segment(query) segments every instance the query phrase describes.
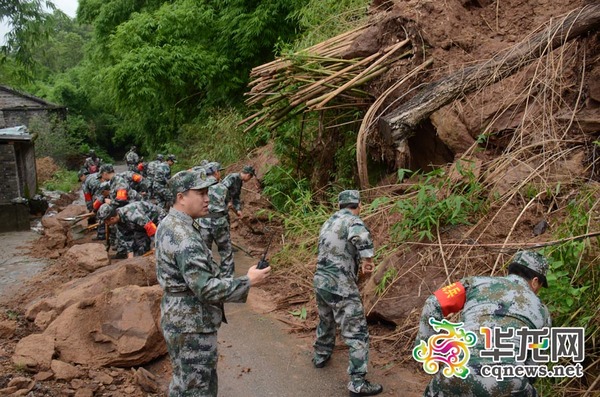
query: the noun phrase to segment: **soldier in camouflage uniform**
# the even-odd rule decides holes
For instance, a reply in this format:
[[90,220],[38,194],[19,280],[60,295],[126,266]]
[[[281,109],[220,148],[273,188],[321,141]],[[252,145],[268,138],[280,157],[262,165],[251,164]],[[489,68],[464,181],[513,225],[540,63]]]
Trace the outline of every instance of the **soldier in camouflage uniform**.
[[83,167],[87,169],[90,174],[98,172],[102,161],[96,154],[94,150],[90,150],[88,154],[89,157],[85,159]]
[[169,155],[165,162],[157,163],[152,166],[152,196],[156,201],[157,205],[166,208],[169,206],[173,198],[168,188],[167,190],[167,182],[170,178],[171,173],[170,168],[176,160],[174,155]]
[[104,222],[109,226],[115,225],[119,231],[119,238],[121,239],[126,251],[126,257],[141,256],[150,250],[151,246],[151,238],[156,234],[157,226],[166,215],[163,209],[151,203],[142,201],[136,201],[128,204],[122,207],[117,208],[109,204],[103,204],[98,211],[97,216],[99,222]]
[[244,302],[247,298],[250,287],[264,280],[270,271],[270,267],[261,270],[251,267],[246,276],[236,278],[222,277],[219,267],[213,259],[211,253],[193,224],[193,219],[208,215],[208,187],[217,182],[214,178],[207,177],[205,173],[190,171],[180,171],[168,183],[175,200],[173,206],[158,228],[156,236],[156,257],[157,279],[164,292],[161,304],[161,326],[172,364],[172,378],[169,388],[169,397],[193,396],[198,397],[216,397],[218,392],[217,363],[217,330],[224,319],[223,302]]
[[[549,265],[541,254],[531,251],[520,251],[513,258],[508,268],[509,275],[505,277],[468,277],[450,286],[437,291],[427,299],[421,316],[417,344],[426,343],[428,338],[436,334],[429,322],[432,317],[439,321],[450,314],[461,311],[461,321],[465,330],[479,334],[480,327],[500,327],[504,332],[508,328],[522,328],[539,329],[552,326],[548,309],[537,296],[541,287],[547,287],[546,273]],[[507,396],[534,397],[538,395],[534,387],[527,378],[505,378],[501,381],[488,377],[482,377],[479,371],[483,365],[517,365],[514,357],[503,358],[500,364],[494,363],[492,358],[480,357],[480,351],[484,350],[484,338],[480,337],[475,346],[470,348],[469,373],[466,379],[442,376],[441,371],[436,374],[425,390],[424,397],[494,397]],[[524,364],[536,364],[528,359]],[[518,336],[512,342],[518,343]]]
[[150,197],[154,199],[153,188],[153,184],[155,179],[155,175],[158,169],[164,160],[164,156],[162,154],[158,154],[155,160],[151,161],[146,164],[144,169],[146,178],[150,181]]
[[[218,183],[209,187],[208,193],[209,197],[209,216],[200,218],[195,221],[200,228],[200,232],[207,247],[211,248],[214,240],[217,246],[221,261],[220,268],[224,277],[233,277],[234,273],[234,262],[233,251],[231,242],[229,218],[227,205],[228,191],[227,187],[221,183]],[[206,165],[205,168],[207,175],[215,177],[219,182],[221,179],[221,171],[224,169],[219,162],[213,162]]]
[[240,197],[243,183],[248,182],[251,178],[256,176],[256,172],[254,168],[249,165],[245,165],[240,173],[233,173],[228,175],[224,178],[222,183],[228,188],[229,192],[230,201],[228,201],[228,206],[234,209],[238,217],[242,218],[242,203]]
[[[100,172],[88,174],[82,184],[82,190],[86,207],[89,212],[95,211],[94,206],[94,199],[97,195],[101,194],[100,186],[102,182]],[[103,224],[99,224],[97,228],[97,234],[95,238],[97,240],[105,240],[105,228]],[[92,220],[90,218],[90,223]]]
[[130,150],[126,153],[125,158],[129,171],[137,172],[138,170],[138,165],[140,162],[140,158],[138,154],[137,153],[137,148],[136,146],[132,146]]
[[349,347],[349,363],[348,372],[351,378],[348,387],[350,396],[366,396],[379,394],[383,391],[383,386],[366,381],[369,347],[369,333],[357,283],[361,261],[363,273],[370,274],[374,268],[373,259],[374,247],[369,231],[360,218],[360,196],[357,190],[345,190],[338,195],[339,210],[325,222],[320,231],[317,267],[314,277],[314,285],[320,321],[316,331],[316,339],[314,346],[313,364],[318,368],[322,368],[330,358],[335,344],[336,323],[340,328],[342,336]]

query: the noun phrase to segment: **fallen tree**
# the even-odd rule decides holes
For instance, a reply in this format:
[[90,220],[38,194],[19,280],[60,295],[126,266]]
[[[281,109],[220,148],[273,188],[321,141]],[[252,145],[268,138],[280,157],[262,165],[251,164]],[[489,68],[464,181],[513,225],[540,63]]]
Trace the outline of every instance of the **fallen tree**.
[[[531,35],[520,43],[502,52],[481,64],[464,68],[442,79],[428,84],[419,93],[384,117],[379,118],[378,124],[380,133],[391,138],[398,153],[402,152],[406,145],[406,140],[416,134],[419,124],[425,120],[433,113],[448,104],[469,94],[499,81],[514,74],[537,59],[542,57],[569,41],[597,28],[600,24],[600,5],[594,4],[574,10],[562,18],[548,23],[546,28],[539,32]],[[357,159],[360,166],[361,184],[364,187],[368,186],[368,180],[364,180],[367,174],[365,161],[360,161],[361,151],[357,150]],[[404,164],[396,164],[400,169]]]

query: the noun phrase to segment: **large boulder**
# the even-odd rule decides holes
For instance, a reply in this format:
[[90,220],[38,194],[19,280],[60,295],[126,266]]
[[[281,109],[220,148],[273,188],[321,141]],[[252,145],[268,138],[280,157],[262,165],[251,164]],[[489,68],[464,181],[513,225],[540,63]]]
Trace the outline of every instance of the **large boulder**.
[[104,267],[85,277],[73,280],[64,284],[56,291],[57,295],[52,297],[45,298],[34,302],[26,308],[26,318],[33,321],[40,313],[54,310],[58,314],[73,304],[89,298],[93,298],[97,295],[116,288],[131,285],[148,286],[157,284],[154,260],[154,257],[137,257],[120,262],[120,263]]
[[12,360],[15,365],[24,369],[32,371],[42,371],[50,369],[51,362],[56,352],[54,339],[51,335],[45,334],[33,334],[23,338],[17,343]]
[[159,285],[147,287],[128,285],[98,295],[94,298],[80,301],[77,305],[70,305],[47,329],[43,334],[54,339],[62,361],[95,366],[140,366],[166,354],[166,346],[159,327],[161,289]]
[[109,265],[109,258],[104,245],[96,243],[87,243],[85,244],[75,245],[70,248],[69,249],[64,256],[64,260],[69,261],[85,270],[89,272],[93,272],[101,268]]

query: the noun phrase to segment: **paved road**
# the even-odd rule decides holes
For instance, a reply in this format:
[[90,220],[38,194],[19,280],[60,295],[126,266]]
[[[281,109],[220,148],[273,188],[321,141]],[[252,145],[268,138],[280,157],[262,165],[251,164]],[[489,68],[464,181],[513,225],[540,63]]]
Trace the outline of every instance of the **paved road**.
[[13,288],[18,288],[20,284],[44,268],[46,264],[44,260],[25,256],[29,251],[29,245],[41,236],[33,231],[21,231],[17,232],[0,233],[0,296],[9,294]]
[[[267,397],[326,396],[330,397],[347,396],[346,381],[347,351],[336,352],[334,358],[327,367],[320,369],[314,368],[311,362],[311,341],[286,332],[284,324],[269,315],[260,313],[268,298],[262,291],[252,290],[246,304],[226,304],[227,324],[223,324],[219,332],[219,395],[230,397]],[[239,252],[235,253],[236,273],[244,274],[248,267],[258,261]],[[218,252],[215,257],[218,261]]]

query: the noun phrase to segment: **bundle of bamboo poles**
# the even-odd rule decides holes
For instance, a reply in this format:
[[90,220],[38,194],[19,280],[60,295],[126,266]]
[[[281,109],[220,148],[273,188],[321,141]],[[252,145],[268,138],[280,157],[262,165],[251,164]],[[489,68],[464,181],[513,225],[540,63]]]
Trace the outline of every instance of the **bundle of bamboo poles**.
[[[327,40],[303,51],[281,57],[269,63],[254,68],[251,72],[250,92],[245,95],[249,96],[245,103],[249,106],[260,106],[260,110],[244,120],[240,124],[251,122],[244,131],[248,131],[261,124],[273,130],[294,115],[307,111],[354,107],[359,108],[368,108],[374,99],[366,92],[359,87],[385,73],[393,62],[412,55],[409,40],[405,40],[364,58],[345,59],[342,55],[349,50],[353,42],[370,25],[366,25]],[[405,48],[403,52],[398,51]]]

